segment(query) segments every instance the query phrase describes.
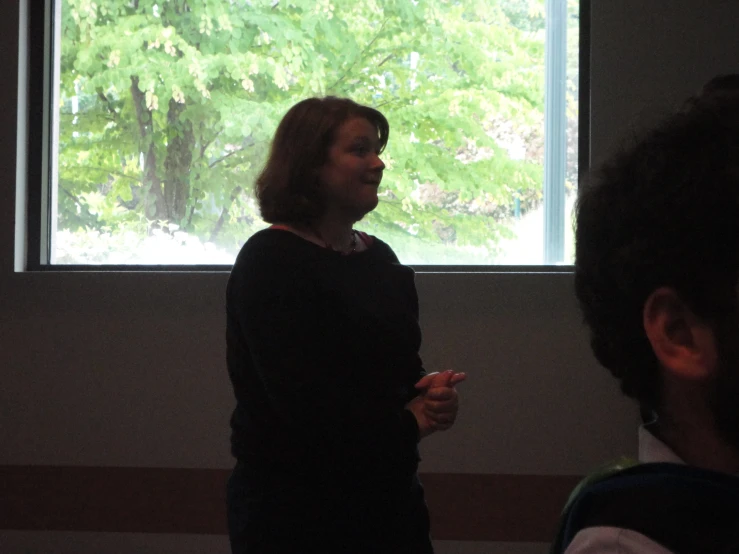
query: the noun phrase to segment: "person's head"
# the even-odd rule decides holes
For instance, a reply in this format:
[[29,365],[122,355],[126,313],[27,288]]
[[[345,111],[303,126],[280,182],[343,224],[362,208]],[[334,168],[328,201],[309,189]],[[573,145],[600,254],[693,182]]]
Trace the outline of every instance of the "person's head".
[[344,98],[327,97],[306,99],[293,106],[282,119],[275,134],[267,163],[255,182],[255,191],[262,217],[267,223],[313,225],[326,216],[356,221],[375,208],[378,202],[377,190],[385,167],[379,156],[388,142],[389,128],[387,120],[379,111]]
[[717,429],[739,447],[739,411],[734,408],[739,388],[739,327],[737,285],[739,274],[739,74],[714,78],[680,110],[632,145],[623,148],[582,182],[576,209],[575,291],[591,334],[591,345],[597,359],[619,380],[623,392],[660,416],[670,410],[667,383],[678,382],[696,391],[713,413]]

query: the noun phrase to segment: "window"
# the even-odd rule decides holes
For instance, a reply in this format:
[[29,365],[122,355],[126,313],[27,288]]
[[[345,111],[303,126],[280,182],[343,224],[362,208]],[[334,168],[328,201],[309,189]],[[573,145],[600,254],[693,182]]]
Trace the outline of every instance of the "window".
[[[392,125],[379,207],[356,226],[389,241],[403,262],[417,265],[568,264],[572,256],[569,215],[575,191],[580,147],[579,127],[581,6],[579,0],[179,0],[61,0],[48,2],[46,14],[32,14],[32,30],[42,27],[47,46],[32,55],[32,79],[44,92],[33,99],[46,117],[31,119],[31,132],[43,137],[44,148],[31,150],[42,171],[29,210],[29,262],[32,267],[229,265],[248,236],[264,226],[252,195],[252,183],[264,161],[276,124],[291,105],[308,96],[333,94],[380,108]],[[44,81],[33,77],[43,64]]]

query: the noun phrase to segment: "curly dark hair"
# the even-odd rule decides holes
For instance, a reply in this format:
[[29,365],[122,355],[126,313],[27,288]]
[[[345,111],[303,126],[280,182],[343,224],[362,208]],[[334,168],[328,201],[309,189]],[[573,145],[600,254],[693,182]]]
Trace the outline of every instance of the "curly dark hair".
[[713,79],[679,110],[634,144],[625,146],[581,183],[576,210],[575,291],[591,335],[591,345],[597,360],[619,380],[623,393],[636,399],[644,409],[659,411],[661,387],[658,362],[643,328],[643,308],[650,294],[660,287],[672,287],[693,311],[716,326],[730,313],[736,313],[739,266],[739,75],[723,75]]
[[367,120],[377,128],[380,151],[386,146],[389,135],[389,124],[384,115],[376,109],[358,104],[349,99],[329,96],[322,98],[309,98],[294,105],[282,119],[276,131],[267,163],[255,182],[255,193],[263,220],[272,223],[311,224],[322,215],[324,207],[319,191],[318,172],[327,160],[328,152],[339,127],[348,120],[359,117]]

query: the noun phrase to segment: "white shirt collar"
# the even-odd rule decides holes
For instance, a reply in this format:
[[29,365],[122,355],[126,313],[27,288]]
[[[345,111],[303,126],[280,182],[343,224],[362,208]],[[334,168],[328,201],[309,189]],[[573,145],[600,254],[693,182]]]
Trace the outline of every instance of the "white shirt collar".
[[638,454],[639,462],[644,463],[666,462],[670,463],[685,464],[683,460],[664,443],[657,438],[642,425],[639,429],[639,437]]

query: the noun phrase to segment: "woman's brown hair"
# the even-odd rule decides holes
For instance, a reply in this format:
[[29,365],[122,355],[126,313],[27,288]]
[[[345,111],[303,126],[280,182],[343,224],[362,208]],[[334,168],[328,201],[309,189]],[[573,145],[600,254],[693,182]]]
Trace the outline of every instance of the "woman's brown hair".
[[337,129],[348,120],[358,117],[366,119],[376,127],[381,151],[388,142],[389,126],[386,118],[377,110],[356,103],[348,99],[329,96],[322,98],[310,98],[297,103],[288,111],[279,124],[273,139],[267,163],[255,181],[255,193],[263,220],[269,223],[310,224],[321,216],[324,208],[319,189],[318,175],[321,167],[326,163],[329,149],[334,140]]

